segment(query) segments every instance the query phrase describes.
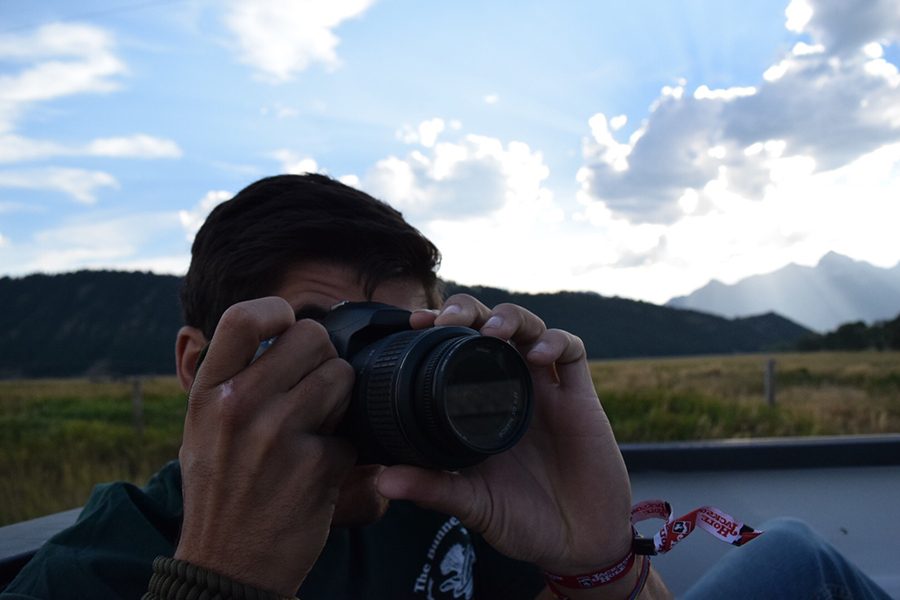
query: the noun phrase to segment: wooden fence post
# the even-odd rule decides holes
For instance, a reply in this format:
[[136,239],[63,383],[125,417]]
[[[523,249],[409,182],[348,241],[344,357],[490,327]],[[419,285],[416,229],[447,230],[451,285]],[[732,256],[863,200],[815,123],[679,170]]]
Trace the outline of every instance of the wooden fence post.
[[144,413],[143,406],[142,379],[139,377],[135,377],[132,382],[132,407],[134,427],[139,437],[144,435]]
[[776,404],[775,368],[775,360],[770,358],[766,361],[765,378],[765,383],[764,387],[767,404],[773,408]]

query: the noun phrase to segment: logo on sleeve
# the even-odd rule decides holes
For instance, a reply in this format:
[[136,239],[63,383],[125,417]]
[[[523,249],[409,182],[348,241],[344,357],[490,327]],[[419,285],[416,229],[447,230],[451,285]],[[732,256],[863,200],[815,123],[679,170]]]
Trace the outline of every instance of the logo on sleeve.
[[454,517],[450,517],[436,533],[426,555],[426,559],[415,581],[413,590],[415,594],[421,595],[429,600],[471,600],[474,595],[474,576],[473,569],[476,558],[475,553],[468,530]]

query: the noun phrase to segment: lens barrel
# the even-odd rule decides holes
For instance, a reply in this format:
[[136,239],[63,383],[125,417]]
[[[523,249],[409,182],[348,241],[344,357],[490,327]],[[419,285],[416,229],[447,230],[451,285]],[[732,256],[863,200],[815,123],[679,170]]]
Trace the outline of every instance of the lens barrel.
[[532,411],[532,385],[529,371],[522,357],[509,343],[463,327],[438,327],[430,329],[402,331],[390,334],[364,347],[348,359],[356,370],[357,378],[347,422],[359,449],[361,461],[385,464],[410,464],[451,470],[473,465],[492,455],[511,448],[527,430]]

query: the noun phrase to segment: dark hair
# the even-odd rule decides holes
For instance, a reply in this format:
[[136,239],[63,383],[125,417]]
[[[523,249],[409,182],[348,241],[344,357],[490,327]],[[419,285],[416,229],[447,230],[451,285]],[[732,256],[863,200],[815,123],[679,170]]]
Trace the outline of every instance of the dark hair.
[[194,240],[191,265],[185,278],[181,296],[185,324],[199,328],[210,339],[221,316],[228,307],[235,303],[272,294],[279,286],[288,269],[306,261],[329,261],[356,269],[366,295],[371,296],[378,284],[391,279],[408,279],[422,283],[431,307],[439,303],[436,272],[441,255],[432,243],[404,220],[400,212],[367,194],[323,175],[277,175],[262,179],[246,187],[230,200],[219,205],[210,213]]

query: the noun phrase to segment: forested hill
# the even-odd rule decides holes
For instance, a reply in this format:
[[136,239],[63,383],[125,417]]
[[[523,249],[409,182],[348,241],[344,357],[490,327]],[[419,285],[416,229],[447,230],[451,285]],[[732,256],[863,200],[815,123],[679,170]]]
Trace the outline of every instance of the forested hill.
[[[0,278],[0,378],[99,375],[166,374],[174,373],[173,341],[181,322],[178,294],[181,278],[143,273],[103,271],[84,271],[58,275],[34,275],[21,278]],[[570,330],[583,338],[591,358],[602,358],[744,352],[790,347],[809,331],[775,314],[732,320],[701,313],[588,293],[518,294],[492,288],[469,288],[448,283],[447,293],[467,292],[491,306],[505,301],[520,304],[539,314],[549,326]]]
[[105,271],[80,271],[61,275],[34,275],[16,279],[0,278],[0,377],[28,377],[127,374],[174,374],[174,339],[182,321],[178,296],[182,278],[144,273]]
[[463,287],[451,283],[446,286],[447,293],[467,292],[491,306],[505,301],[518,304],[541,316],[548,326],[567,330],[577,334],[583,339],[590,358],[612,358],[734,353],[790,348],[800,339],[809,334],[809,330],[773,313],[737,319],[728,319],[695,311],[669,308],[649,303],[614,297],[610,298],[587,292],[561,292],[553,294],[521,294],[488,287]]

